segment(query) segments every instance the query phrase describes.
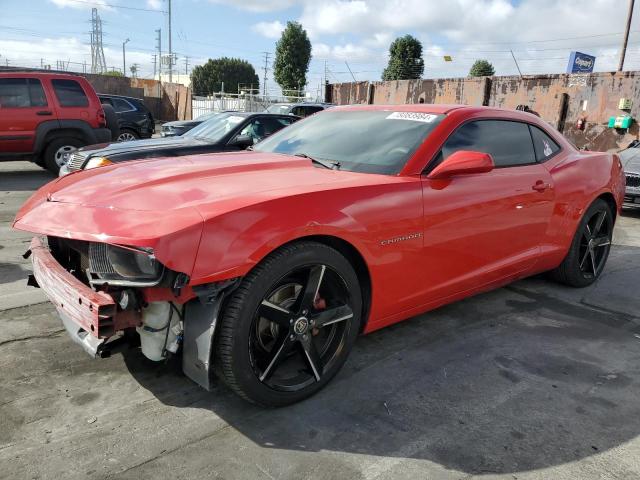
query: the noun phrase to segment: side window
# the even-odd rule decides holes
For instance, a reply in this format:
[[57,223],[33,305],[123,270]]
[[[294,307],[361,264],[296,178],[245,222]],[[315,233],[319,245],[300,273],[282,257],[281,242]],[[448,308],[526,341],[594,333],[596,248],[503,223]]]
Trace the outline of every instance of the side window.
[[257,143],[265,137],[265,126],[261,119],[254,119],[243,128],[239,134],[248,136],[253,139],[253,143]]
[[306,116],[308,116],[323,110],[323,108],[322,107],[318,107],[310,106],[311,107],[307,107]]
[[491,154],[496,167],[505,167],[532,164],[536,162],[531,136],[527,124],[513,121],[491,120],[480,120],[467,123],[460,127],[445,143],[442,149],[442,159],[446,158],[457,150],[472,150]]
[[295,107],[293,108],[292,108],[290,113],[293,115],[301,117],[305,117],[307,115],[305,110],[304,107]]
[[27,79],[9,78],[4,79],[0,79],[0,107],[5,108],[26,108],[31,106]]
[[264,135],[265,137],[270,135],[289,125],[293,122],[293,118],[289,119],[285,118],[268,118],[268,117],[261,120],[264,125]]
[[32,107],[47,107],[47,100],[40,80],[36,79],[28,79],[29,87],[30,102]]
[[127,101],[123,99],[117,98],[112,98],[112,103],[114,107],[114,110],[118,113],[135,110],[135,108]]
[[89,105],[89,101],[80,84],[76,80],[58,79],[54,79],[52,82],[55,94],[59,102],[62,107],[86,107]]
[[0,107],[9,108],[17,108],[40,107],[48,106],[45,94],[41,84],[40,80],[34,79],[4,78],[6,79],[0,79]]
[[545,161],[557,153],[560,149],[557,143],[547,135],[547,134],[537,127],[531,125],[529,126],[536,154],[536,158],[540,163]]

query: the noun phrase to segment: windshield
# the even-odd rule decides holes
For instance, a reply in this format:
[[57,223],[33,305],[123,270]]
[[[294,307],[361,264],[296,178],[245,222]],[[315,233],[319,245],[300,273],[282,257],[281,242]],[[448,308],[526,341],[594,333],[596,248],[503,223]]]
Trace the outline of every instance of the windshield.
[[339,169],[358,172],[377,173],[393,175],[399,173],[411,156],[444,116],[425,113],[382,111],[341,111],[331,110],[321,112],[282,130],[266,139],[253,148],[257,151],[295,155],[304,154],[312,158],[339,163]]
[[272,105],[268,107],[268,108],[264,111],[268,113],[281,114],[285,114],[289,113],[289,112],[291,105],[285,104],[275,104],[277,105]]
[[210,112],[201,115],[195,118],[194,120],[201,121],[205,121],[209,119],[214,117],[220,113],[221,112]]
[[244,121],[245,117],[228,113],[221,113],[195,127],[181,136],[186,137],[192,137],[204,139],[213,143],[220,141],[223,137],[240,123]]

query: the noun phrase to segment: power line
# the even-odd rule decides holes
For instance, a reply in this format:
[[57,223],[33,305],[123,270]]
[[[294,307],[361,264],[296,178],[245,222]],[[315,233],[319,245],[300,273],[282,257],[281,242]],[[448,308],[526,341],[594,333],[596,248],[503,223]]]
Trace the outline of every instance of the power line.
[[112,4],[98,1],[82,0],[65,0],[67,1],[81,4],[85,4],[90,5],[95,8],[104,7],[137,11],[151,12],[156,13],[167,13],[167,11],[148,8],[134,7]]

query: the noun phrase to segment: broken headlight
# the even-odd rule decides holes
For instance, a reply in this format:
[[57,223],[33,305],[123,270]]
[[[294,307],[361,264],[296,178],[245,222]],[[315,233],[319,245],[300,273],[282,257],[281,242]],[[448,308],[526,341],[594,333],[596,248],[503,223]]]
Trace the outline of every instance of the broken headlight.
[[135,247],[123,247],[100,243],[90,243],[89,248],[89,270],[94,277],[91,283],[108,283],[114,285],[128,285],[151,286],[157,284],[162,278],[163,266],[154,258],[152,250]]

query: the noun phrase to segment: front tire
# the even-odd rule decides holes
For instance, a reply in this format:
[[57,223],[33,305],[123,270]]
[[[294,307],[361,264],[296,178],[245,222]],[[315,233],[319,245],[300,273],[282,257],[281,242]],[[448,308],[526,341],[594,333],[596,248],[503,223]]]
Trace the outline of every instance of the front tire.
[[55,175],[57,175],[61,167],[65,162],[64,157],[67,154],[71,154],[79,148],[86,144],[77,138],[69,137],[63,137],[61,138],[55,139],[48,144],[45,150],[44,159],[44,163],[47,169]]
[[585,287],[595,282],[602,272],[606,263],[611,246],[614,223],[614,217],[611,208],[607,202],[601,199],[596,199],[588,208],[579,223],[568,253],[560,266],[551,272],[552,277],[559,282],[574,287]]
[[292,404],[312,395],[325,386],[344,364],[358,334],[362,308],[362,297],[356,273],[347,259],[337,251],[323,244],[308,241],[286,246],[270,255],[246,276],[225,307],[216,339],[217,373],[228,386],[244,399],[263,406],[276,407]]

